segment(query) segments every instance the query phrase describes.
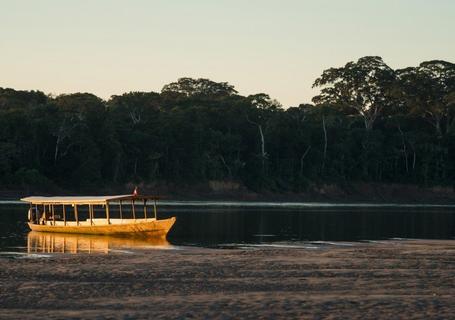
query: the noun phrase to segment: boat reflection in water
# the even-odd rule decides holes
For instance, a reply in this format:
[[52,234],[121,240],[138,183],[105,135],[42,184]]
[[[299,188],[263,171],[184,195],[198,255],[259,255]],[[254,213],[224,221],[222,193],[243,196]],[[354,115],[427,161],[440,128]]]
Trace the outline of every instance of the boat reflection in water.
[[92,235],[72,234],[56,233],[36,232],[32,231],[28,233],[27,242],[27,253],[68,253],[72,254],[85,253],[111,253],[119,250],[134,249],[171,249],[173,248],[165,238],[144,238],[124,237],[102,236]]

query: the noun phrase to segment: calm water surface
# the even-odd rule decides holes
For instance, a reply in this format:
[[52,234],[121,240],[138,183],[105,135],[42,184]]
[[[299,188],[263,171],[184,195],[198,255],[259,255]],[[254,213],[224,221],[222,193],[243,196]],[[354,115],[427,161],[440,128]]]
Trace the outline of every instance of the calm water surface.
[[188,246],[218,247],[225,248],[240,246],[272,245],[281,246],[313,246],[323,243],[334,242],[341,245],[345,242],[388,239],[393,238],[436,239],[455,239],[455,206],[446,206],[369,206],[355,205],[349,207],[325,204],[319,206],[315,204],[260,204],[246,205],[231,203],[179,203],[168,203],[159,208],[159,218],[176,216],[177,220],[166,241],[157,243],[138,239],[122,239],[107,237],[29,233],[26,224],[27,206],[9,203],[0,204],[0,252],[14,253],[87,252],[121,252],[130,248],[140,248],[176,249]]

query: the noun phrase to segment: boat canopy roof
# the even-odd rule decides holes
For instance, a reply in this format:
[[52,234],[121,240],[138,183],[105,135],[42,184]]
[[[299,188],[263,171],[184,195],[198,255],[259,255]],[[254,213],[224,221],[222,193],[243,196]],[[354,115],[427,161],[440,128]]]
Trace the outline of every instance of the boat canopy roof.
[[42,204],[65,205],[85,205],[89,204],[94,205],[104,205],[108,203],[113,201],[134,200],[157,200],[160,198],[156,196],[136,195],[128,194],[130,195],[122,195],[100,196],[72,196],[54,197],[34,196],[22,198],[21,201],[27,202],[33,204],[37,204],[42,205]]

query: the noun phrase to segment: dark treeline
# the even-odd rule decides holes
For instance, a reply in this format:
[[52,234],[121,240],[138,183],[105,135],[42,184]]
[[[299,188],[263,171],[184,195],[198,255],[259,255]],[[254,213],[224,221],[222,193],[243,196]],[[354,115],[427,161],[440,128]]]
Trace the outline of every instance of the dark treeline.
[[133,92],[111,97],[107,102],[87,92],[53,97],[38,91],[20,91],[0,88],[0,186],[37,186],[41,189],[52,186],[76,191],[109,186],[121,186],[127,183],[168,183],[188,185],[215,180],[236,182],[253,190],[286,191],[301,191],[315,185],[331,183],[340,185],[354,181],[427,185],[453,185],[455,176],[455,65],[444,61],[427,61],[416,67],[394,70],[385,64],[380,57],[365,57],[341,67],[325,70],[313,85],[322,91],[308,104],[285,108],[264,93],[247,96],[239,95],[232,85],[203,79],[184,78],[164,86],[161,92]]

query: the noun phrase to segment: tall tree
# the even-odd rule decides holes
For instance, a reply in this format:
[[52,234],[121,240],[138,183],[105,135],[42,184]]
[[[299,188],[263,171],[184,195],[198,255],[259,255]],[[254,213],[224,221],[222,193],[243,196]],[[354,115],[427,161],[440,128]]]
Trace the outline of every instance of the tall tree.
[[54,121],[52,133],[55,138],[54,159],[54,165],[56,170],[63,182],[67,181],[64,174],[72,173],[71,180],[75,185],[95,185],[96,181],[101,179],[101,160],[102,148],[105,137],[104,125],[105,123],[106,107],[104,101],[98,97],[94,95],[86,93],[74,93],[76,94],[62,95],[55,98],[54,103],[57,109],[57,113],[52,121]]
[[177,82],[173,82],[164,86],[162,90],[162,94],[177,94],[186,97],[205,96],[209,96],[213,97],[218,96],[226,96],[233,95],[237,93],[233,86],[226,82],[215,82],[208,79],[198,78],[200,79],[184,78],[180,78]]
[[112,123],[115,134],[113,138],[112,144],[118,143],[116,150],[113,154],[114,157],[111,163],[113,180],[116,181],[125,173],[130,173],[128,179],[140,177],[148,178],[154,175],[157,168],[156,161],[163,155],[159,150],[159,139],[157,136],[160,129],[160,111],[162,106],[160,94],[153,92],[131,92],[118,96],[112,96],[108,103],[109,119]]
[[250,123],[257,127],[258,133],[259,134],[260,156],[262,167],[262,171],[265,175],[266,163],[269,156],[266,150],[266,132],[268,124],[270,120],[277,111],[282,111],[282,106],[277,100],[271,99],[269,95],[262,93],[258,94],[247,96],[247,101],[249,102],[251,107],[249,108],[246,116],[249,123]]
[[421,63],[418,67],[413,67],[397,70],[399,89],[397,93],[407,107],[410,113],[420,116],[430,123],[434,128],[439,137],[448,132],[453,125],[455,117],[455,64],[449,62],[438,60],[434,60]]
[[390,105],[391,101],[389,95],[390,90],[392,90],[395,78],[395,72],[388,65],[384,63],[381,57],[373,56],[367,56],[359,59],[357,62],[349,62],[345,66],[338,68],[332,68],[325,70],[321,76],[315,80],[313,87],[322,87],[320,94],[313,98],[313,102],[317,104],[331,104],[343,109],[347,112],[357,114],[362,117],[366,129],[371,130],[376,120],[380,115],[383,109]]

